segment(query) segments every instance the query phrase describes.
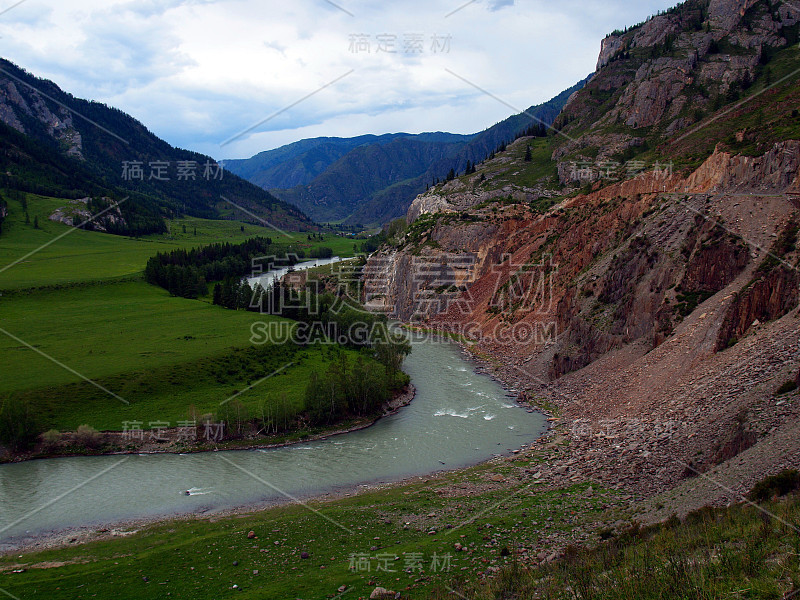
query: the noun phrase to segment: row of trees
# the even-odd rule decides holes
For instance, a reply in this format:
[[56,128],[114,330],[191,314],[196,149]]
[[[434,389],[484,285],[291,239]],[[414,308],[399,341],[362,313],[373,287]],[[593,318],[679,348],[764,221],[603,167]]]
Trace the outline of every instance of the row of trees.
[[519,139],[523,137],[547,137],[548,133],[547,127],[543,123],[531,124],[527,129],[526,129],[518,134],[515,139]]
[[233,310],[238,310],[261,311],[261,298],[264,293],[260,286],[253,290],[246,279],[230,277],[214,285],[212,296],[212,301],[214,305]]
[[[215,303],[232,309],[247,308],[250,302],[233,302],[231,298],[245,292],[252,296],[252,290],[239,290],[247,284],[242,282],[242,278],[253,271],[253,259],[268,256],[275,256],[284,251],[273,246],[273,239],[266,237],[255,237],[238,244],[224,243],[213,244],[189,250],[178,249],[156,255],[148,260],[144,273],[147,282],[165,288],[173,295],[188,298],[195,298],[207,294],[207,282],[219,282],[219,294],[215,285]],[[316,247],[310,251],[311,258],[332,258],[333,250],[328,247]],[[280,260],[282,264],[292,265],[306,255],[301,249],[292,254],[284,254]],[[222,301],[223,296],[228,300]]]
[[[207,281],[221,281],[231,278],[239,279],[252,270],[252,259],[268,255],[272,249],[272,238],[256,237],[237,244],[219,243],[189,250],[179,249],[164,253],[159,253],[148,260],[144,273],[147,282],[165,288],[173,295],[188,298],[196,298],[207,293]],[[287,262],[294,260],[287,257]]]
[[369,417],[378,414],[387,401],[391,399],[393,390],[408,383],[408,376],[372,356],[366,350],[354,357],[338,348],[333,350],[327,369],[312,372],[300,403],[291,400],[285,392],[267,397],[256,406],[248,406],[236,399],[226,404],[216,416],[216,421],[224,423],[225,437],[241,437],[250,432],[269,435],[285,433],[308,427],[328,426],[347,419]]
[[[298,290],[276,281],[267,291],[259,285],[254,289],[244,280],[230,278],[214,286],[214,304],[231,309],[258,311],[282,316],[307,326],[305,330],[313,333],[296,341],[301,344],[336,343],[332,348],[335,355],[325,371],[313,371],[307,384],[302,410],[284,397],[262,402],[257,414],[250,414],[245,407],[232,404],[221,417],[227,424],[227,431],[233,435],[240,435],[249,427],[264,433],[279,433],[305,426],[325,426],[347,419],[374,415],[391,398],[392,392],[408,382],[408,376],[401,371],[403,360],[412,350],[406,337],[391,332],[385,317],[369,313],[355,304],[328,292],[320,292],[312,287]],[[344,347],[361,351],[359,355],[351,360]]]
[[332,258],[334,254],[332,248],[324,246],[320,246],[318,247],[312,248],[309,254],[311,258],[327,259]]
[[206,295],[208,291],[205,277],[202,271],[192,265],[187,266],[167,265],[168,266],[157,269],[156,275],[148,275],[146,272],[146,279],[149,283],[156,284],[165,289],[173,296],[188,298],[196,298]]
[[359,356],[351,363],[343,351],[338,358],[334,359],[324,373],[312,372],[305,394],[305,405],[308,421],[313,425],[328,425],[342,420],[348,417],[362,417],[376,413],[390,397],[395,378],[386,366],[367,362],[363,357]]

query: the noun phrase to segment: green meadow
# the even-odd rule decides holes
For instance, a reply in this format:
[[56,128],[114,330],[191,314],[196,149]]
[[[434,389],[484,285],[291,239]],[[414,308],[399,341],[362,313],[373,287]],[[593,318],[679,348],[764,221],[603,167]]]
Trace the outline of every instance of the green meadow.
[[[0,398],[18,398],[32,405],[43,427],[69,431],[85,423],[99,430],[121,430],[125,421],[176,422],[195,415],[218,414],[221,402],[233,396],[254,415],[265,406],[282,405],[294,411],[302,410],[306,384],[313,371],[324,372],[337,353],[330,347],[253,346],[250,341],[252,323],[281,321],[275,317],[214,307],[209,299],[189,300],[170,296],[165,290],[145,283],[141,275],[147,259],[159,252],[225,241],[235,243],[256,235],[270,237],[289,252],[324,246],[341,255],[352,254],[352,241],[325,233],[322,242],[316,234],[292,233],[290,237],[267,228],[236,222],[183,218],[170,222],[170,234],[134,239],[75,229],[49,220],[48,215],[67,201],[28,194],[28,222],[20,203],[11,199],[0,239],[0,346],[4,375],[0,379]],[[358,353],[346,351],[352,363]]]
[[[255,236],[269,237],[289,251],[303,250],[307,253],[314,247],[329,247],[339,256],[352,256],[354,242],[350,239],[323,233],[324,240],[308,240],[309,233],[282,233],[268,227],[233,221],[216,221],[194,218],[183,218],[170,221],[170,233],[136,239],[80,230],[49,220],[49,216],[57,209],[66,205],[66,200],[27,194],[29,223],[25,222],[24,212],[18,200],[8,200],[9,215],[3,224],[0,236],[0,291],[117,278],[141,273],[147,260],[156,254],[178,248],[190,248],[218,242],[240,242]],[[34,220],[38,220],[39,229],[34,227]]]

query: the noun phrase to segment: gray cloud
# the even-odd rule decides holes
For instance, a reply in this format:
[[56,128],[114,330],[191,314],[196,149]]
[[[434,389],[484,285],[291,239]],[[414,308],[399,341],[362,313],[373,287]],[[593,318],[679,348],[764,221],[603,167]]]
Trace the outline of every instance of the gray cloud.
[[[173,144],[210,153],[218,158],[241,157],[304,137],[401,131],[446,130],[462,133],[476,132],[507,116],[511,110],[447,74],[448,67],[521,109],[545,101],[587,75],[594,68],[602,36],[616,28],[637,22],[674,2],[670,0],[566,0],[556,4],[542,0],[495,0],[469,5],[447,19],[442,18],[466,0],[407,0],[401,4],[341,0],[352,17],[317,0],[299,0],[289,3],[239,0],[62,0],[45,6],[30,1],[0,18],[4,56],[35,74],[53,79],[68,92],[114,105],[144,122],[150,129]],[[282,114],[236,143],[221,149],[218,143],[282,109],[352,68],[354,74]],[[379,36],[395,36],[395,53],[377,51]],[[369,52],[352,52],[353,36],[366,36],[370,43]],[[422,35],[421,51],[408,53],[405,40]],[[449,39],[447,51],[432,52],[432,38]]]

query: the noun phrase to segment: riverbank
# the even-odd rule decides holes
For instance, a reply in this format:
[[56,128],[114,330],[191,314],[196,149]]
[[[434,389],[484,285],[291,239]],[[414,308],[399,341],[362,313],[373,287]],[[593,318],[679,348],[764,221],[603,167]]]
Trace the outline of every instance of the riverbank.
[[[376,481],[341,487],[332,492],[220,510],[198,510],[186,514],[120,521],[117,525],[85,527],[14,540],[14,549],[6,548],[6,557],[0,560],[0,586],[23,598],[33,585],[58,599],[76,591],[67,584],[46,583],[69,571],[82,586],[82,574],[92,571],[90,596],[113,598],[118,580],[146,586],[139,591],[177,595],[201,583],[205,596],[224,597],[249,591],[262,597],[281,597],[290,589],[294,597],[313,598],[334,595],[343,587],[356,596],[368,597],[377,585],[403,592],[403,597],[424,598],[437,582],[448,583],[457,575],[477,580],[494,576],[513,560],[526,564],[547,561],[569,543],[588,543],[599,538],[599,530],[623,519],[629,501],[618,492],[580,481],[557,487],[544,475],[539,453],[559,445],[550,433],[543,440],[514,447],[472,466],[414,476],[387,483]],[[366,571],[352,565],[352,556],[374,557],[389,553],[398,558],[389,572]],[[453,347],[451,352],[462,360],[452,372],[457,381],[466,382],[459,372],[482,368],[476,360]],[[404,569],[404,557],[423,555],[424,572]],[[528,416],[509,405],[510,425],[517,425]],[[446,570],[436,571],[430,566],[437,556],[453,562]],[[420,355],[420,363],[442,378],[442,370]],[[439,417],[443,422],[466,423],[454,415]],[[516,396],[506,387],[505,399]]]
[[[422,403],[417,409],[380,428],[384,432],[366,438],[341,436],[342,440],[326,447],[324,454],[314,453],[308,439],[294,452],[281,459],[277,454],[244,454],[231,455],[227,458],[246,467],[247,472],[261,473],[281,489],[290,491],[292,496],[312,499],[343,497],[390,482],[400,485],[418,480],[414,472],[429,477],[440,471],[452,472],[463,467],[490,462],[500,456],[511,457],[519,453],[538,435],[543,423],[540,417],[531,420],[528,415],[518,415],[519,408],[512,409],[511,394],[488,377],[472,375],[477,366],[452,343],[444,345],[421,343],[418,357],[407,365],[410,374],[424,384]],[[227,480],[230,488],[230,469],[220,460],[197,462],[187,457],[176,462],[165,458],[164,468],[158,469],[146,459],[136,458],[123,469],[135,477],[170,473],[175,467],[188,474],[184,483],[178,483],[168,476],[158,487],[167,493],[167,498],[150,501],[141,507],[146,511],[130,511],[129,515],[145,514],[150,506],[164,506],[166,512],[144,520],[144,525],[159,522],[176,514],[201,518],[209,513],[218,514],[218,507],[241,506],[231,514],[261,510],[273,504],[258,502],[259,497],[266,499],[269,495],[237,494],[243,499],[239,505],[217,482]],[[106,518],[94,517],[100,525],[52,532],[26,540],[15,540],[14,548],[37,549],[43,543],[48,547],[116,537],[129,526],[140,527],[141,521],[126,522],[124,512],[109,513]],[[308,459],[311,465],[338,464],[335,470],[352,470],[358,475],[342,478],[343,485],[321,477],[316,484],[318,492],[306,495],[307,487],[293,488],[278,473],[292,470],[291,464],[302,470]],[[411,386],[385,407],[385,414],[394,414],[410,404],[417,390]],[[209,505],[204,503],[202,495],[184,502],[177,499],[182,490],[194,490],[201,493],[212,488],[218,488]],[[81,462],[68,467],[84,471],[88,478],[104,465],[111,467],[113,462]],[[394,442],[402,432],[411,437],[419,429],[424,437],[410,446],[402,442]],[[397,468],[394,464],[402,451],[403,456],[419,454],[424,460],[411,459],[408,467]],[[461,443],[448,442],[453,449],[449,452],[436,440],[457,434]],[[126,475],[119,475],[119,486],[111,483],[114,493],[124,493]],[[341,433],[355,433],[354,427],[329,432],[320,438],[328,438]],[[371,459],[370,452],[377,444],[387,450]],[[486,443],[477,442],[474,431],[482,431]],[[23,512],[8,514],[7,521],[22,517]],[[339,458],[328,460],[328,452],[338,453]],[[479,445],[485,448],[481,453],[469,452]],[[127,527],[109,527],[110,523],[122,523]],[[491,396],[494,400],[491,405],[481,408]],[[59,489],[59,481],[50,481],[55,490]],[[17,477],[17,471],[8,471],[9,477]],[[359,429],[367,429],[369,424],[364,423]],[[271,464],[276,465],[279,471],[272,470]],[[478,456],[473,463],[470,454]],[[477,411],[467,420],[467,414]],[[518,435],[528,437],[523,442]],[[198,512],[192,507],[204,507]],[[492,479],[491,486],[499,484]],[[210,512],[205,506],[214,507]],[[344,448],[353,449],[341,453]]]
[[[200,519],[219,519],[247,515],[296,501],[288,499],[241,507],[197,510],[178,515],[157,515],[143,518],[123,520],[110,524],[95,525],[38,533],[34,536],[8,542],[0,542],[0,555],[36,552],[122,538],[135,534],[142,528],[171,521],[184,522]],[[381,415],[344,428],[340,426],[299,440],[265,444],[257,443],[246,446],[221,446],[200,450],[173,450],[161,448],[148,452],[144,450],[112,453],[105,455],[148,454],[182,454],[230,450],[262,450],[279,448],[331,438],[366,429],[374,425],[381,419],[396,413],[410,404],[416,395],[416,388],[409,384],[385,405]],[[347,497],[364,490],[365,483],[335,491],[312,496],[308,498],[331,500]],[[418,477],[384,485],[400,485],[424,477]],[[69,454],[46,458],[69,458]],[[12,570],[0,568],[0,572]]]
[[[276,597],[319,598],[336,595],[343,588],[355,597],[367,597],[378,586],[401,591],[404,598],[428,598],[433,587],[466,577],[473,581],[491,577],[516,560],[528,560],[547,550],[555,536],[588,538],[594,517],[575,514],[574,507],[586,503],[587,486],[572,486],[556,494],[524,491],[518,484],[519,463],[504,457],[471,468],[380,485],[252,512],[234,511],[163,520],[156,523],[132,522],[125,528],[74,535],[58,547],[40,545],[0,558],[0,586],[18,597],[28,597],[34,589],[52,598],[94,597],[98,598],[157,597]],[[590,501],[600,511],[616,502],[615,494],[595,488]],[[388,570],[376,569],[376,557],[390,556]],[[409,567],[410,556],[422,561],[419,569]],[[353,556],[364,556],[363,563],[353,563]],[[511,526],[523,522],[531,526],[522,529]],[[434,561],[444,561],[435,569],[430,566]]]
[[[281,506],[198,513],[177,518],[131,521],[117,528],[51,538],[0,559],[0,586],[21,599],[36,592],[54,598],[94,597],[111,599],[167,596],[232,598],[281,597],[314,598],[341,595],[368,598],[377,586],[399,592],[402,598],[446,597],[444,591],[460,590],[473,597],[462,585],[479,584],[489,579],[508,581],[507,574],[533,571],[537,583],[549,581],[554,569],[572,576],[575,555],[608,539],[616,550],[631,540],[648,544],[653,531],[638,529],[640,503],[626,491],[608,488],[596,479],[585,479],[577,469],[556,473],[576,452],[559,423],[546,436],[515,455],[494,458],[473,467],[407,479],[397,483],[359,486]],[[422,557],[422,568],[408,568],[408,557]],[[605,581],[608,563],[601,561],[596,573]],[[568,546],[572,563],[558,562]],[[695,532],[701,513],[685,526]],[[753,517],[754,536],[764,519]],[[672,529],[661,527],[668,538]],[[497,365],[485,364],[484,368],[494,370]],[[493,373],[501,381],[503,373]]]
[[[165,514],[41,532],[0,542],[0,555],[12,555],[64,550],[98,542],[110,542],[134,536],[155,527],[187,525],[195,521],[214,522],[230,519],[255,518],[267,511],[297,504],[305,506],[309,503],[321,506],[334,505],[338,502],[378,492],[394,491],[399,494],[407,494],[407,488],[414,486],[426,486],[454,478],[463,479],[459,489],[469,495],[505,488],[509,481],[493,472],[494,468],[516,459],[528,448],[527,444],[503,454],[496,454],[476,465],[452,469],[442,469],[421,475],[403,477],[397,481],[365,482],[341,487],[335,490],[298,497],[288,495],[282,499],[225,508],[204,508],[177,514]],[[383,414],[367,423],[346,428],[342,428],[294,442],[253,446],[249,448],[227,448],[224,450],[272,449],[340,436],[369,428],[385,417],[396,413],[410,405],[416,394],[416,388],[410,383],[404,391],[385,405]],[[481,473],[488,470],[493,473],[477,482],[471,480],[475,472]],[[476,373],[480,373],[480,366],[465,353],[462,357],[472,365]],[[16,565],[0,568],[0,573],[15,571]],[[160,451],[151,454],[175,454],[172,452]],[[490,376],[486,377],[495,381],[499,380]]]
[[[383,406],[380,414],[374,416],[336,424],[328,428],[305,429],[274,436],[251,434],[242,438],[190,443],[186,438],[187,434],[186,428],[167,428],[156,431],[124,432],[98,432],[91,444],[97,444],[95,448],[85,446],[79,432],[66,432],[62,434],[61,450],[38,448],[30,452],[15,453],[0,449],[0,464],[18,463],[33,460],[93,456],[115,456],[153,454],[185,454],[237,450],[252,450],[278,448],[325,439],[365,429],[372,426],[382,418],[393,414],[413,401],[417,389],[410,383],[394,394],[393,398]],[[202,437],[202,428],[195,427],[191,434]]]
[[[294,505],[305,506],[312,503],[323,506],[378,491],[397,490],[413,485],[424,485],[450,474],[465,473],[474,467],[450,470],[444,470],[423,475],[407,477],[397,481],[377,483],[362,483],[327,492],[313,494],[302,498],[294,497],[235,507],[195,510],[179,514],[157,515],[132,519],[123,519],[112,523],[96,524],[42,532],[0,543],[0,557],[71,548],[98,542],[104,542],[127,538],[155,526],[186,525],[199,520],[211,522],[258,516],[266,511]],[[12,567],[0,567],[0,573],[12,571]]]

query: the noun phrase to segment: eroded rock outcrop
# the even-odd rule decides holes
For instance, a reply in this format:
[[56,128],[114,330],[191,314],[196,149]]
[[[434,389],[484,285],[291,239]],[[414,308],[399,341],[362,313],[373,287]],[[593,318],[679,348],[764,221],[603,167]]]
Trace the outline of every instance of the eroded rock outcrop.
[[29,102],[20,93],[16,83],[12,81],[6,81],[0,88],[0,120],[21,133],[25,134],[26,130],[16,111],[20,111],[23,115],[37,120],[46,126],[48,134],[64,145],[66,154],[83,160],[83,150],[81,133],[74,126],[72,113],[60,106],[55,113],[50,110],[41,94],[35,90],[28,90]]
[[[535,356],[545,377],[554,379],[586,366],[614,350],[639,341],[654,349],[668,339],[679,324],[716,294],[735,284],[763,258],[761,251],[780,230],[794,208],[789,196],[777,195],[798,186],[798,141],[787,141],[759,157],[741,157],[718,151],[687,178],[651,172],[567,201],[540,216],[513,204],[499,213],[496,207],[458,210],[449,202],[438,216],[419,220],[413,234],[417,242],[370,258],[367,290],[373,305],[402,319],[416,318],[444,328],[471,330],[491,348],[502,348],[496,332],[522,324],[545,328],[558,337],[536,338],[508,345],[507,351],[521,358]],[[752,289],[747,299],[732,305],[731,336],[741,335],[755,318],[776,319],[798,303],[790,279],[770,279]],[[535,287],[536,277],[547,277],[548,302],[515,296],[518,289]],[[768,203],[759,195],[770,192]],[[757,220],[750,216],[761,209]]]
[[[73,227],[81,226],[87,229],[102,232],[108,232],[110,226],[119,226],[125,223],[119,205],[104,211],[98,211],[94,213],[89,207],[91,198],[84,198],[70,201],[67,205],[56,210],[49,216],[49,220]],[[109,207],[112,207],[112,200],[104,197],[101,201]]]
[[[734,97],[753,82],[758,75],[760,66],[774,49],[786,47],[800,18],[800,7],[785,3],[774,6],[752,0],[713,0],[708,4],[701,2],[687,2],[624,33],[611,35],[603,41],[596,75],[566,108],[554,126],[565,133],[564,142],[554,151],[553,159],[559,162],[593,159],[601,163],[624,155],[626,142],[633,145],[644,130],[651,144],[674,138],[701,120],[706,110],[711,110],[719,98]],[[562,184],[584,184],[584,180],[566,165],[559,164],[559,177]]]

